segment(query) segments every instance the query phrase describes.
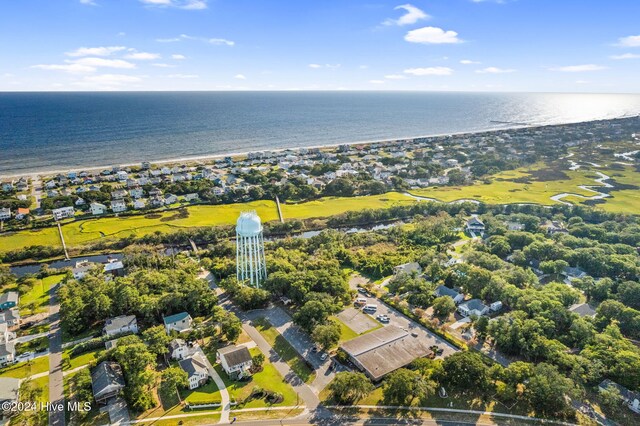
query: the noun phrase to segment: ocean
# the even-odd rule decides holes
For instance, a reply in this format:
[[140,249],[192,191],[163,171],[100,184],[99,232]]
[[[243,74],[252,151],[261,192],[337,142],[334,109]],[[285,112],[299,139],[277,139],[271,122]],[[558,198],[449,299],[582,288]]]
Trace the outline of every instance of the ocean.
[[479,131],[526,125],[555,124],[621,117],[640,114],[640,95],[599,94],[492,93],[432,92],[94,92],[0,93],[0,175],[6,175],[121,164],[294,147],[313,146]]

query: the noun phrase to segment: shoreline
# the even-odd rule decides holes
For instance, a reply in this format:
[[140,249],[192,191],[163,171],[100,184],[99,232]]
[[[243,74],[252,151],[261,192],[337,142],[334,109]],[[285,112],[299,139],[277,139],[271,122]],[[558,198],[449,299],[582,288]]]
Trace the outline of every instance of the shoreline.
[[378,143],[388,144],[411,139],[436,138],[447,136],[468,136],[512,130],[532,129],[591,123],[628,119],[629,118],[640,117],[640,113],[636,115],[627,115],[611,118],[561,123],[555,124],[527,125],[515,123],[511,126],[496,127],[484,130],[446,133],[416,136],[398,137],[386,139],[345,142],[328,144],[252,150],[239,152],[232,152],[220,154],[208,154],[174,158],[154,160],[143,159],[132,163],[108,164],[93,166],[77,166],[72,168],[58,169],[10,174],[0,174],[0,180],[25,177],[44,177],[76,171],[86,171],[91,172],[100,171],[113,167],[131,167],[138,166],[143,162],[148,162],[152,165],[163,165],[180,163],[185,164],[222,159],[226,157],[236,158],[245,156],[253,152],[283,152],[288,150],[309,149],[328,149],[346,145],[370,145]]

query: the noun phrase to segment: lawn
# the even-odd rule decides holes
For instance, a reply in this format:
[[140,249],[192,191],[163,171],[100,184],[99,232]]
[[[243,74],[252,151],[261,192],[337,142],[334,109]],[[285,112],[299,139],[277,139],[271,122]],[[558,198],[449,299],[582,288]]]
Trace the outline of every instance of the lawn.
[[221,396],[218,388],[212,378],[209,382],[202,386],[193,390],[180,390],[181,398],[185,401],[192,404],[200,404],[221,403]]
[[264,318],[259,318],[253,321],[253,324],[279,355],[304,382],[309,383],[313,381],[315,377],[315,372],[308,366],[304,360],[279,332]]
[[296,394],[292,387],[286,382],[272,364],[267,360],[265,360],[262,371],[255,373],[249,381],[234,381],[229,378],[219,365],[215,367],[225,383],[231,399],[239,403],[233,409],[256,408],[271,406],[263,399],[254,399],[244,402],[251,393],[254,387],[259,387],[263,389],[282,394],[284,398],[282,402],[273,406],[290,406],[294,405],[298,402]]
[[0,377],[10,377],[22,379],[36,374],[49,371],[49,355],[32,359],[34,360],[19,363],[0,369]]
[[20,296],[20,313],[22,317],[25,317],[39,313],[43,313],[48,312],[50,295],[49,290],[51,286],[56,284],[63,279],[64,275],[52,275],[38,280],[28,292]]
[[80,354],[74,357],[71,356],[71,348],[63,350],[62,365],[63,370],[72,370],[78,367],[89,364],[94,361],[106,351],[105,349],[101,348]]

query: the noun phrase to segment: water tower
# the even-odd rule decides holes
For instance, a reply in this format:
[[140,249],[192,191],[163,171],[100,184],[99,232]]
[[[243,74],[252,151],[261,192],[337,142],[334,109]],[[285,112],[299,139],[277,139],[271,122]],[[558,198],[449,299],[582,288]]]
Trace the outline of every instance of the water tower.
[[237,221],[236,232],[236,252],[237,280],[241,283],[246,283],[254,287],[260,287],[260,283],[267,277],[264,251],[263,230],[261,220],[255,211],[247,211],[241,213]]

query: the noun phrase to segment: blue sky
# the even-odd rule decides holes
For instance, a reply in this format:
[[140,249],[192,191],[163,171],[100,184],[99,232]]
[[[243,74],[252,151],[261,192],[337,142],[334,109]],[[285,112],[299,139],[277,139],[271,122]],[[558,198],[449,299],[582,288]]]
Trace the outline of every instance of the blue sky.
[[15,90],[433,90],[484,91],[640,92],[640,0],[435,0],[429,1],[339,0],[2,0],[0,19],[0,91]]

